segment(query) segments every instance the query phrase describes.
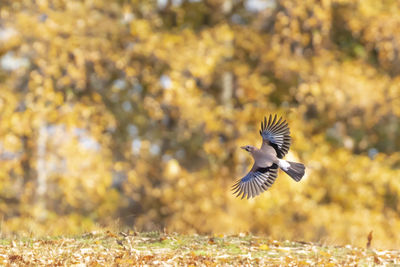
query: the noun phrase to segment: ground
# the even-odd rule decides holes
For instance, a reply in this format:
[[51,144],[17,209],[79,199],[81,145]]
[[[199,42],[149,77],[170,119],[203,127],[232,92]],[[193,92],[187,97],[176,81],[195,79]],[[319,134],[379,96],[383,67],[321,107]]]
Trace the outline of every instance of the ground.
[[34,265],[69,266],[73,265],[86,266],[131,266],[135,265],[176,266],[247,266],[265,265],[276,266],[307,266],[311,265],[326,266],[352,266],[391,265],[400,264],[400,250],[384,250],[360,248],[349,246],[329,246],[305,242],[283,241],[277,241],[269,238],[243,234],[231,236],[215,236],[170,234],[155,232],[142,233],[134,232],[118,232],[105,231],[90,233],[73,237],[33,238],[2,239],[0,244],[0,265],[30,266]]

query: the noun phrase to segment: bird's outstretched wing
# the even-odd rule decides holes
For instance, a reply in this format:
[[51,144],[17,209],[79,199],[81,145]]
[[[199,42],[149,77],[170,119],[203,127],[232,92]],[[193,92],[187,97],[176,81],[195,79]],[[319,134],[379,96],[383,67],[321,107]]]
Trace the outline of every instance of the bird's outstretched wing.
[[268,119],[264,116],[264,121],[261,122],[261,127],[260,134],[263,139],[263,143],[261,149],[265,146],[270,145],[275,149],[278,158],[283,158],[284,155],[286,155],[289,149],[291,141],[290,132],[287,122],[280,117],[277,121],[277,114],[273,117],[270,115]]
[[254,165],[250,172],[245,176],[237,181],[232,187],[233,194],[236,194],[236,198],[241,196],[241,200],[242,199],[247,196],[247,199],[254,197],[267,190],[275,181],[277,174],[278,167],[276,164],[272,164],[270,167],[264,168],[254,168]]

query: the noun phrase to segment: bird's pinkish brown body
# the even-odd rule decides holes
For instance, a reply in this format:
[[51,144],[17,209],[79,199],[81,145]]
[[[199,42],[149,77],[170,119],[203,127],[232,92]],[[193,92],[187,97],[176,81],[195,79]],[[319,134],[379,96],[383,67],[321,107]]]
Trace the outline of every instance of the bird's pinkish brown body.
[[[260,167],[264,168],[272,166],[273,163],[278,164],[278,158],[277,158],[275,150],[270,146],[263,146],[259,149],[253,146],[252,146],[241,147],[250,153],[256,163],[253,167]],[[248,151],[246,147],[251,147]]]

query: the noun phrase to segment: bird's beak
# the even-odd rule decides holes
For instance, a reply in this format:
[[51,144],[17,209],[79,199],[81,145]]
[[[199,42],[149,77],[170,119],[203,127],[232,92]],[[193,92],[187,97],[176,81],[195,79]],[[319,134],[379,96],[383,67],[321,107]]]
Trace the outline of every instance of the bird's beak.
[[246,146],[242,146],[239,148],[246,150]]

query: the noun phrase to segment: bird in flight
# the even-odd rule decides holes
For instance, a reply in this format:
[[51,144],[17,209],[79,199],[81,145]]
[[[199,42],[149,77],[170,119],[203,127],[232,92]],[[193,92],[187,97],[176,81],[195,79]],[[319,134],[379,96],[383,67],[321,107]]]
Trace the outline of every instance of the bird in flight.
[[260,149],[249,145],[240,147],[250,153],[254,160],[254,163],[250,171],[242,178],[237,181],[232,187],[233,194],[242,199],[247,196],[247,199],[254,197],[267,190],[274,182],[277,176],[278,168],[282,170],[298,183],[301,180],[305,172],[305,166],[301,163],[287,161],[282,159],[287,153],[289,149],[291,141],[290,132],[287,122],[280,117],[277,121],[277,114],[273,117],[270,115],[268,119],[264,116],[264,121],[261,122],[261,127],[260,134],[262,137],[263,141]]

